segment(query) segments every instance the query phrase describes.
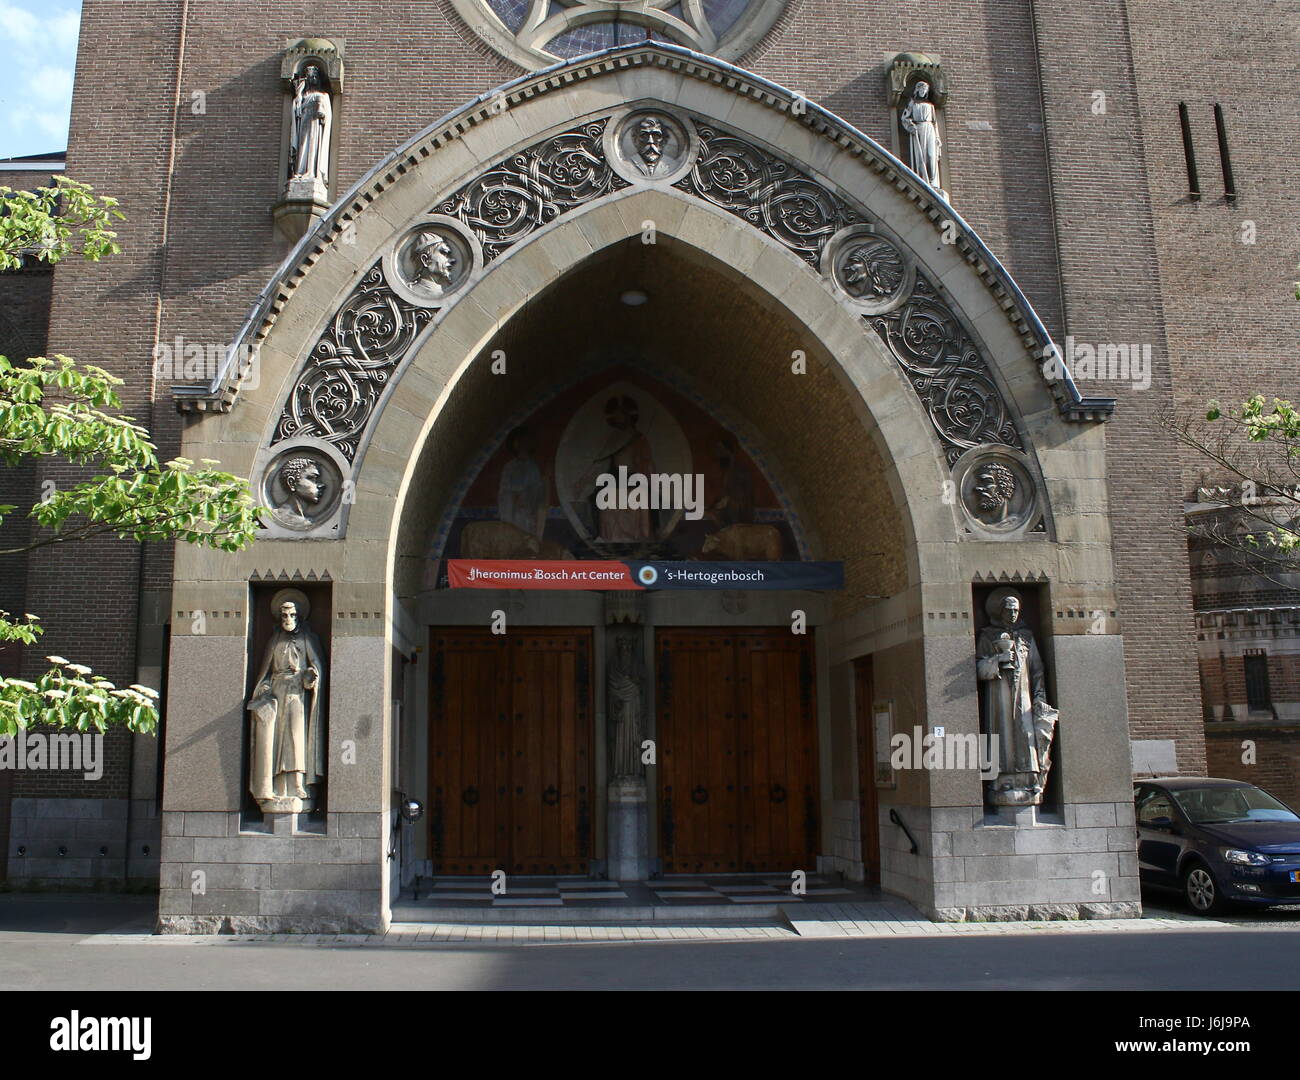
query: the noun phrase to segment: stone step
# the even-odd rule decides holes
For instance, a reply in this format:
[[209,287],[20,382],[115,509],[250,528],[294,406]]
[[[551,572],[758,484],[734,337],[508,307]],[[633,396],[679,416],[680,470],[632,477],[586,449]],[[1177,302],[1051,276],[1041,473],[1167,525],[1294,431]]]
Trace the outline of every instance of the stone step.
[[462,925],[489,924],[550,925],[600,925],[642,923],[689,925],[715,925],[763,923],[785,925],[781,903],[731,904],[609,905],[593,906],[566,904],[562,906],[525,905],[495,906],[485,904],[469,906],[431,905],[407,900],[392,904],[393,923],[440,923]]

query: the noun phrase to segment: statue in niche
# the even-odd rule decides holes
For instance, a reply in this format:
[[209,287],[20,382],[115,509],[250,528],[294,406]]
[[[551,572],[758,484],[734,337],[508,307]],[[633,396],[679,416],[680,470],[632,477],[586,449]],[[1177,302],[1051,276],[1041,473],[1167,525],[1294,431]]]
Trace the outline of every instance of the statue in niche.
[[321,704],[325,681],[326,666],[319,640],[305,623],[310,609],[306,596],[298,590],[282,590],[271,602],[278,623],[256,677],[253,694],[247,704],[251,722],[250,790],[264,812],[298,812],[311,809],[314,799],[310,787],[323,781],[325,773],[325,751]]
[[273,507],[271,513],[276,522],[288,528],[303,529],[311,527],[314,523],[310,515],[310,508],[320,503],[327,487],[317,462],[309,457],[291,457],[279,468],[279,479],[287,494],[285,501]]
[[976,473],[973,491],[981,520],[987,524],[996,525],[1005,522],[1008,517],[1011,501],[1016,492],[1016,479],[1010,468],[998,463],[992,462],[980,466]]
[[613,735],[611,742],[611,775],[613,779],[640,779],[645,774],[641,758],[644,735],[643,702],[643,673],[634,635],[624,633],[617,636],[614,657],[607,667],[607,708]]
[[290,180],[303,179],[316,181],[323,187],[328,187],[329,151],[332,123],[332,105],[324,72],[318,64],[313,63],[306,66],[293,80],[294,92],[289,166]]
[[995,737],[996,775],[990,785],[990,803],[999,806],[1040,805],[1050,770],[1050,752],[1059,713],[1047,704],[1043,666],[1032,632],[1021,619],[1022,600],[1013,589],[999,589],[990,594],[985,606],[992,622],[980,630],[977,641],[977,673],[980,689],[980,704],[985,733]]
[[938,128],[936,108],[929,98],[929,84],[922,79],[915,84],[912,97],[902,111],[900,119],[902,126],[909,136],[911,168],[933,188],[946,196],[941,186],[939,163],[941,158],[942,146]]
[[409,283],[413,287],[423,289],[435,296],[441,296],[451,284],[457,260],[452,248],[445,238],[433,231],[424,231],[417,235],[412,245],[411,254],[415,264],[415,272]]

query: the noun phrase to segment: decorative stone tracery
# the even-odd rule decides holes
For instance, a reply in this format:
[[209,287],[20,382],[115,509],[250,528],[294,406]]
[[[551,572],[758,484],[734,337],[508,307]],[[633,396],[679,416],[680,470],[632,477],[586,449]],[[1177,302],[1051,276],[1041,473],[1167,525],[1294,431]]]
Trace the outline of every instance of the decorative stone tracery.
[[[694,145],[676,149],[674,171],[690,166],[672,186],[742,219],[802,259],[860,311],[863,323],[880,337],[925,408],[950,466],[973,448],[995,444],[1023,452],[1024,444],[982,349],[938,287],[916,267],[914,257],[890,231],[813,178],[745,138],[701,118],[674,118],[665,111],[663,120]],[[430,230],[417,224],[365,273],[319,339],[280,416],[273,444],[290,438],[314,438],[336,446],[346,461],[354,461],[385,391],[419,334],[454,297],[434,294],[456,290],[466,281],[466,255],[437,290],[425,289],[397,264],[408,248],[432,249]],[[579,207],[631,186],[621,131],[647,114],[644,110],[627,115],[612,114],[547,138],[484,171],[429,210],[439,220],[463,227],[486,265],[538,229]],[[609,157],[612,146],[621,158],[618,170]],[[606,136],[611,123],[621,124],[615,137]]]
[[787,7],[787,0],[452,0],[466,25],[504,57],[527,69],[543,68],[559,60],[642,40],[671,41],[702,53],[732,60],[750,49],[773,25]]

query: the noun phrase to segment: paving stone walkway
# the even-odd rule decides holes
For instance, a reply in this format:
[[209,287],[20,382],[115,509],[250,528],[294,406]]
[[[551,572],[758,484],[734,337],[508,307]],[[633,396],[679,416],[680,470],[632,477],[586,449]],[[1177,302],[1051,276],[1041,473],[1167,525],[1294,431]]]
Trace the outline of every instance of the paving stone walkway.
[[1288,909],[1271,916],[1249,916],[1209,919],[1162,909],[1141,919],[1062,920],[983,923],[933,923],[901,900],[871,902],[806,904],[783,911],[780,920],[728,924],[723,920],[688,925],[641,924],[585,925],[578,923],[557,924],[397,922],[383,935],[304,935],[284,934],[203,936],[100,933],[81,940],[80,945],[147,944],[170,946],[294,945],[298,946],[416,948],[458,943],[481,945],[538,945],[643,941],[736,941],[740,940],[928,937],[1025,934],[1084,934],[1165,931],[1300,930],[1300,912]]

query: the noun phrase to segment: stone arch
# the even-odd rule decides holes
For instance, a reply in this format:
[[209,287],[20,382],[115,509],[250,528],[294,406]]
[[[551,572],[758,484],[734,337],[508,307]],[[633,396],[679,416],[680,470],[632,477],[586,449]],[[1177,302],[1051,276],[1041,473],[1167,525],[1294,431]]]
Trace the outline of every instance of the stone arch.
[[[941,258],[931,255],[924,264],[928,278],[921,278],[928,290],[928,295],[922,298],[922,303],[933,301],[939,304],[946,304],[945,313],[966,332],[970,332],[974,321],[970,316],[971,309],[982,312],[979,320],[983,325],[986,339],[991,336],[996,339],[992,345],[970,341],[972,355],[1005,357],[1010,350],[1025,353],[1027,338],[1032,339],[1035,335],[1025,333],[1033,328],[1021,318],[1021,313],[1005,300],[1006,292],[995,281],[983,297],[979,296],[979,286],[989,284],[979,276],[973,284],[969,279],[970,274],[963,275],[957,272],[970,269],[969,262],[949,258],[949,262],[958,262],[953,268],[945,266]],[[1022,354],[1017,360],[1007,359],[989,366],[987,383],[995,386],[995,393],[1001,393],[1010,404],[1008,411],[1015,419],[1008,418],[1004,429],[1012,434],[1001,441],[1008,442],[1013,449],[1022,449],[1023,425],[1018,418],[1046,409],[1040,380],[1026,378],[1025,358]],[[918,216],[912,207],[902,204],[881,209],[878,204],[871,207],[875,217],[866,216],[867,228],[879,227],[892,237],[896,237],[898,228],[906,229],[901,244],[910,244],[913,252],[925,244],[935,245],[934,228],[937,212],[933,206],[924,216]],[[341,229],[338,221],[334,222],[335,234],[328,240],[335,253],[342,247],[364,248],[358,241],[363,221],[374,228],[368,231],[378,235],[388,231],[390,240],[394,221],[400,219],[401,215],[392,204],[392,194],[411,194],[399,185],[391,184],[387,189],[390,199],[379,199],[372,208],[376,213],[368,217],[356,213]],[[803,238],[780,235],[780,223],[775,227],[769,221],[767,230],[769,238],[774,235],[785,242],[784,247],[787,253],[791,251],[814,265],[828,254],[830,245],[819,242],[817,247],[803,244]],[[263,370],[275,374],[276,365],[267,362],[268,358],[274,359],[279,351],[278,340],[285,335],[275,335],[272,331],[280,312],[273,304],[265,315],[262,326]],[[852,185],[826,183],[809,174],[796,177],[795,185],[803,184],[803,188],[816,187],[821,198],[832,203],[832,211],[838,213],[845,203],[834,193],[840,190],[852,196]],[[318,262],[308,258],[297,269],[295,279],[318,277],[325,268],[320,264],[330,261],[336,278],[338,270],[356,270],[353,266],[339,266],[337,256],[329,261],[326,247],[317,247]],[[406,329],[415,349],[414,340],[419,334],[422,321],[432,327],[434,320],[444,321],[451,314],[445,309],[436,309],[430,312],[413,307],[411,323]],[[376,261],[364,274],[357,275],[352,287],[351,296],[366,295],[366,289],[377,275],[382,278],[381,262]],[[622,198],[628,193],[617,190],[628,186],[627,180],[621,180],[611,172],[609,176],[609,191],[602,193],[607,198],[615,197]],[[894,191],[877,182],[874,190],[875,202],[887,201],[900,202]],[[882,324],[887,320],[882,316],[876,316],[877,328],[888,342],[890,332],[901,338],[907,336],[895,327],[891,331]],[[493,238],[486,247],[496,247],[488,253],[493,257],[503,254],[505,248],[511,246],[498,236]],[[642,189],[675,196],[677,191],[662,184],[648,184]],[[986,317],[993,309],[995,303],[999,311],[1009,313],[1009,327],[996,317],[991,320]],[[717,138],[721,141],[735,141],[734,124],[731,129],[718,128]],[[861,222],[864,218],[850,210],[832,224],[852,223],[855,218]],[[954,444],[948,447],[950,464],[961,448],[968,448],[973,444],[968,441],[965,445]],[[301,341],[296,346],[291,337],[287,351],[299,355],[312,350],[303,348]],[[456,196],[434,203],[434,209],[452,209]],[[497,260],[497,264],[488,270],[498,270],[501,265],[519,265],[512,251],[510,260]],[[428,200],[428,190],[416,184],[414,194],[423,201]],[[293,378],[292,364],[286,366],[280,365],[280,375]],[[1073,389],[1067,377],[1054,388],[1059,390],[1064,385],[1064,393]],[[941,257],[945,246],[955,252],[961,248],[960,243],[936,247]],[[788,163],[774,158],[775,169],[789,169]],[[315,344],[316,351],[329,344],[322,335]],[[752,213],[736,214],[736,207],[725,207],[734,214],[748,220]],[[352,458],[360,449],[359,443],[348,447]],[[478,296],[478,290],[483,287],[478,281],[473,281],[473,294]],[[964,289],[966,293],[966,304],[959,303],[958,294]],[[953,219],[944,219],[944,228],[949,230],[954,224]],[[460,188],[461,195],[474,184],[471,180]],[[889,219],[896,228],[892,232],[882,223]],[[866,205],[870,200],[859,195],[857,205]],[[704,113],[696,105],[694,115],[697,121]],[[1012,335],[1019,335],[1019,346],[1012,345]],[[373,311],[360,311],[359,317],[370,317]],[[903,170],[898,175],[902,177],[906,170],[895,161],[896,170]],[[400,363],[389,373],[395,376],[399,374]],[[287,302],[291,297],[287,291],[279,298]],[[285,279],[279,283],[287,289],[291,279]],[[240,344],[246,344],[252,335],[246,334]],[[272,443],[280,441],[273,435],[265,441]],[[236,391],[239,385],[235,381],[229,388]],[[491,172],[493,165],[486,162],[486,171]],[[750,143],[748,148],[755,149],[760,144]],[[307,273],[307,263],[311,263],[311,274]],[[831,227],[825,226],[821,231],[829,232]],[[981,261],[976,267],[978,271],[984,265]],[[608,123],[608,120],[598,120],[594,123]],[[591,208],[586,206],[579,208],[584,212]],[[535,237],[523,237],[530,243]],[[873,343],[868,335],[868,349]],[[360,204],[353,203],[354,212]],[[794,148],[786,146],[787,153]],[[912,192],[912,201],[918,201]],[[280,436],[284,435],[282,422]],[[979,252],[973,247],[966,252],[974,251]],[[989,334],[991,321],[993,334]],[[879,155],[885,153],[877,148]],[[986,273],[984,277],[996,275]],[[331,535],[342,535],[336,531]],[[668,212],[669,219],[674,215]],[[639,101],[649,100],[644,97]]]
[[[1051,340],[1014,282],[950,205],[880,146],[796,94],[716,60],[658,43],[613,50],[522,77],[431,125],[360,180],[294,249],[251,311],[220,376],[211,385],[176,388],[182,409],[213,413],[187,428],[184,451],[190,458],[212,457],[260,482],[283,453],[311,444],[346,495],[333,515],[305,529],[274,528],[250,550],[229,555],[178,549],[173,607],[180,610],[246,610],[250,580],[329,580],[334,606],[330,737],[360,746],[363,767],[330,776],[330,814],[355,814],[366,858],[382,869],[389,806],[394,674],[418,650],[422,628],[406,603],[423,556],[412,508],[428,487],[447,431],[462,423],[484,351],[536,296],[652,225],[665,247],[768,305],[807,345],[811,371],[851,415],[863,446],[879,463],[880,493],[831,508],[847,520],[896,515],[898,565],[892,575],[863,570],[854,606],[826,622],[824,661],[843,704],[850,660],[884,654],[901,729],[930,723],[969,733],[978,725],[971,639],[973,586],[1014,581],[1040,592],[1043,620],[1053,620],[1061,712],[1087,718],[1066,735],[1066,754],[1097,744],[1123,764],[1123,709],[1061,658],[1092,658],[1077,671],[1123,671],[1118,634],[1085,636],[1079,613],[1114,609],[1101,426],[1113,402],[1082,398],[1066,371],[1041,364]],[[231,771],[219,764],[241,737],[245,637],[233,628],[202,640],[181,631],[173,641],[173,774],[220,776],[222,791],[172,794],[170,809],[230,809]],[[751,159],[760,195],[732,202],[691,189],[694,161],[673,162],[664,175],[641,175],[608,131],[648,108],[696,136],[704,127]],[[1046,513],[1042,531],[979,529],[963,509],[961,484],[988,451],[1019,466]],[[368,380],[363,407],[337,399],[349,428],[284,429],[308,367],[336,359],[351,349],[342,378]],[[944,808],[972,823],[982,800],[978,776],[950,774],[909,778],[893,797],[939,830],[951,830]],[[874,297],[849,294],[836,279],[835,244],[865,225],[903,257]],[[444,272],[434,302],[397,287],[403,248],[421,228],[451,230],[463,278]],[[914,321],[944,320],[954,345],[942,415],[900,358],[899,345],[928,339],[904,314],[923,281]],[[507,204],[500,219],[476,225],[473,208],[506,175],[538,212],[521,221]],[[1104,782],[1080,769],[1064,780],[1065,802],[1123,802]],[[543,180],[538,156],[561,146],[577,155],[563,185]],[[949,906],[923,880],[902,873],[893,885],[933,907]],[[849,745],[852,723],[842,707],[840,726],[823,741],[823,766]],[[355,362],[357,338],[339,338],[340,318],[366,325],[375,348]],[[963,422],[984,433],[983,409],[997,414],[992,441],[960,440]],[[194,737],[216,706],[234,716],[203,742]],[[809,228],[781,216],[787,200],[805,199]],[[384,919],[391,883],[384,875],[375,905]],[[968,391],[981,378],[998,397]]]
[[[439,424],[457,424],[456,387],[483,358],[498,329],[516,316],[532,295],[540,294],[602,248],[639,236],[643,220],[659,221],[661,233],[696,258],[718,262],[700,246],[725,226],[716,212],[674,194],[644,190],[592,205],[572,224],[601,245],[586,255],[574,249],[568,227],[540,232],[515,258],[528,259],[524,278],[509,273],[510,261],[476,285],[473,305],[458,305],[415,346],[413,359],[386,400],[361,460],[351,521],[365,518],[367,536],[386,528],[394,561],[387,574],[396,582],[412,579],[397,565],[415,538],[398,536],[413,484],[422,472],[421,449],[437,438]],[[927,429],[923,412],[880,347],[869,345],[849,313],[830,302],[821,287],[791,277],[794,258],[747,229],[732,237],[726,267],[738,284],[741,279],[803,329],[810,355],[824,354],[824,369],[801,378],[834,380],[866,440],[871,441],[888,482],[888,501],[901,509],[901,556],[908,560],[904,580],[915,583],[923,570],[916,558],[918,536],[951,536],[955,530],[954,507],[942,503],[942,458],[933,453],[916,453],[917,433]],[[442,342],[455,343],[454,353]]]

